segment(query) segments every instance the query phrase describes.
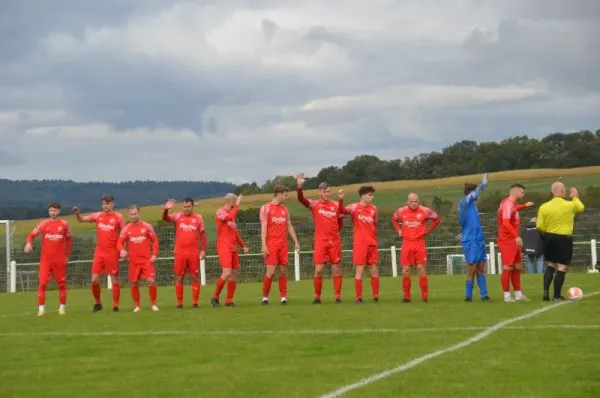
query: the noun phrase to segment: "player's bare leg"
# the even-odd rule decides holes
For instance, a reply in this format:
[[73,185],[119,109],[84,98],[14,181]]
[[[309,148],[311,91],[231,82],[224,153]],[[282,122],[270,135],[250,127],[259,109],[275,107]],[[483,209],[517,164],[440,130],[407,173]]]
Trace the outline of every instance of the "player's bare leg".
[[334,291],[336,299],[336,304],[341,304],[342,302],[341,298],[342,280],[342,269],[341,264],[337,263],[339,264],[332,264],[332,275],[333,279]]
[[323,280],[323,273],[325,268],[325,264],[315,264],[315,269],[313,281],[315,294],[315,299],[313,300],[313,304],[321,304],[321,299]]
[[200,290],[200,285],[201,287],[200,281],[197,274],[193,274],[189,277],[191,278],[192,296],[192,304],[193,308],[199,308],[198,302],[199,304]]
[[380,302],[379,301],[379,268],[377,264],[370,265],[371,284],[373,296],[373,301],[376,303]]
[[426,265],[424,264],[420,264],[418,265],[417,266],[417,270],[419,277],[419,284],[421,292],[421,299],[425,302],[429,301],[428,300],[428,277],[426,271]]
[[118,276],[114,275],[109,275],[112,285],[113,307],[113,312],[117,312],[119,311],[120,289],[120,285],[119,281]]
[[486,277],[485,272],[485,268],[486,262],[483,262],[476,264],[475,271],[475,278],[476,276],[478,286],[480,290],[481,300],[484,301],[489,301],[489,297],[488,293]]
[[226,307],[235,307],[235,303],[233,301],[237,284],[237,269],[232,269],[231,272],[230,276],[227,281],[227,296],[225,304]]
[[150,300],[153,312],[154,311],[159,311],[159,309],[156,304],[157,298],[157,289],[156,282],[154,278],[149,278],[146,280],[148,288]]
[[92,274],[91,283],[91,289],[95,300],[95,304],[93,308],[93,312],[97,312],[103,309],[101,301],[101,290],[100,286],[101,276],[100,274]]
[[179,309],[183,309],[183,301],[184,285],[184,281],[185,275],[176,275],[175,287],[177,303],[177,308]]
[[521,288],[521,276],[523,264],[520,263],[515,264],[512,272],[511,279],[516,301],[529,301],[529,299],[522,293]]
[[268,300],[271,288],[272,282],[277,266],[275,265],[266,265],[266,270],[265,277],[263,281],[263,295],[261,305],[265,306],[268,305]]
[[511,295],[510,290],[510,285],[512,277],[513,271],[513,265],[503,265],[503,272],[501,278],[501,282],[504,294],[504,302],[509,303],[515,302]]
[[409,266],[402,266],[402,280],[404,297],[402,301],[405,303],[410,303],[411,301],[411,284],[412,286],[411,277],[411,267]]
[[220,295],[222,290],[232,276],[232,268],[223,268],[221,276],[217,279],[216,288],[214,294],[211,300],[212,307],[217,307],[220,305],[219,300]]
[[355,265],[355,278],[354,282],[355,290],[355,300],[357,304],[362,304],[363,302],[362,296],[363,286],[363,277],[364,273],[365,265]]

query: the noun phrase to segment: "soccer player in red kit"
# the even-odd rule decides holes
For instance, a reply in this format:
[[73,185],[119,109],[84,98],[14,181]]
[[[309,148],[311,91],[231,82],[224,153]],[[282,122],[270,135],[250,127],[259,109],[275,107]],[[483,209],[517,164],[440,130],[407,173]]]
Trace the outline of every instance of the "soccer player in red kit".
[[129,209],[129,214],[130,222],[122,229],[117,245],[119,251],[122,259],[129,257],[129,278],[131,289],[131,294],[135,305],[134,312],[138,312],[141,310],[140,301],[140,293],[138,283],[140,279],[145,279],[147,283],[153,312],[154,311],[160,311],[156,304],[157,295],[155,262],[158,254],[159,248],[158,238],[151,224],[145,222],[140,219],[140,211],[137,205],[132,205]]
[[[530,301],[521,291],[522,254],[522,240],[519,235],[520,223],[519,211],[534,205],[533,201],[523,205],[518,205],[515,203],[525,198],[525,189],[523,185],[519,184],[514,184],[510,186],[509,196],[502,201],[498,210],[498,248],[501,254],[501,258],[503,266],[503,272],[501,277],[501,281],[504,293],[504,302]],[[511,298],[510,289],[511,281],[515,294],[515,298]]]
[[363,304],[362,295],[363,285],[362,280],[365,267],[369,267],[371,275],[371,284],[374,302],[379,303],[379,279],[378,268],[379,258],[377,232],[378,220],[378,209],[372,204],[375,190],[372,186],[362,186],[358,192],[360,199],[359,203],[353,203],[344,208],[343,199],[343,193],[339,195],[339,208],[341,214],[349,214],[353,220],[354,232],[353,262],[355,265],[355,282],[356,304]]
[[[319,200],[311,200],[304,197],[303,190],[303,186],[305,181],[304,173],[300,173],[297,177],[297,199],[302,205],[311,210],[313,216],[315,228],[314,247],[314,256],[313,260],[315,267],[314,279],[313,279],[315,294],[315,298],[312,304],[321,304],[321,298],[323,278],[322,274],[326,263],[332,263],[332,270],[334,290],[337,304],[341,304],[342,277],[341,260],[341,239],[340,235],[341,223],[340,214],[338,203],[331,200],[331,190],[329,184],[323,182],[318,186]],[[342,190],[339,193],[343,194]]]
[[[413,193],[408,195],[407,206],[399,208],[394,214],[392,218],[392,224],[402,239],[401,256],[402,275],[404,296],[403,303],[411,303],[411,267],[416,265],[419,277],[419,284],[421,291],[421,297],[424,302],[428,302],[428,279],[426,271],[427,256],[425,238],[440,224],[440,218],[434,211],[427,207],[421,206],[417,194]],[[427,224],[430,219],[432,222],[427,228]]]
[[119,251],[117,248],[117,243],[121,230],[125,227],[125,222],[122,215],[114,211],[114,198],[108,195],[102,196],[102,207],[103,211],[94,213],[89,216],[82,216],[79,209],[76,207],[72,209],[79,222],[92,222],[96,224],[97,240],[92,267],[92,277],[91,288],[95,302],[93,313],[102,310],[101,297],[100,278],[105,272],[112,281],[113,311],[119,312],[120,289],[119,278]]
[[214,307],[220,306],[219,297],[223,288],[227,283],[227,294],[225,306],[230,307],[235,307],[233,300],[237,284],[236,279],[239,266],[239,260],[238,245],[243,248],[245,255],[250,251],[240,236],[235,220],[242,198],[242,195],[237,196],[232,193],[225,195],[225,202],[223,206],[217,210],[215,218],[217,231],[217,251],[222,270],[222,275],[217,279],[216,288],[211,303]]
[[279,269],[279,288],[281,304],[287,305],[287,276],[288,254],[288,232],[291,237],[295,246],[295,252],[300,250],[296,234],[290,218],[288,210],[284,203],[287,199],[289,189],[278,184],[274,188],[274,196],[272,200],[261,207],[260,212],[262,253],[265,260],[266,272],[263,282],[263,296],[261,305],[268,305],[268,299],[275,270]]
[[72,246],[72,238],[71,231],[68,221],[59,218],[60,212],[60,204],[53,202],[48,206],[49,218],[39,223],[27,237],[24,252],[29,253],[32,249],[32,243],[36,236],[41,235],[41,252],[39,274],[38,301],[38,316],[45,316],[45,304],[47,284],[53,275],[59,289],[59,314],[64,316],[67,296],[66,279],[66,269]]
[[187,197],[182,201],[183,211],[169,215],[169,210],[173,208],[176,201],[172,199],[166,202],[163,213],[163,220],[175,224],[174,270],[176,277],[176,282],[175,287],[177,302],[177,308],[183,309],[183,284],[186,273],[189,273],[191,279],[193,308],[198,308],[201,284],[199,280],[200,262],[205,256],[206,252],[206,238],[204,221],[201,215],[194,213],[194,201],[191,197]]

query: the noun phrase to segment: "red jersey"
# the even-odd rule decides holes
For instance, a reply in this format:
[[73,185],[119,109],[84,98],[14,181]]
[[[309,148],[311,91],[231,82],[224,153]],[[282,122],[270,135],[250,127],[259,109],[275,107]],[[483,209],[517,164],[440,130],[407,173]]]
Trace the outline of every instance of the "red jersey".
[[224,207],[219,208],[216,212],[216,218],[215,216],[217,231],[217,248],[222,250],[237,251],[237,247],[238,243],[242,247],[246,246],[238,232],[236,223],[235,222],[235,217],[239,208],[236,204],[230,211]]
[[117,251],[117,242],[121,231],[125,225],[124,217],[119,213],[115,212],[111,213],[101,212],[90,214],[90,222],[96,222],[97,237],[96,252],[110,252]]
[[519,236],[520,218],[518,211],[518,209],[523,206],[517,206],[515,202],[509,198],[505,198],[501,203],[498,210],[498,241],[510,241],[514,240]]
[[[430,232],[439,224],[440,220],[438,214],[428,207],[420,206],[414,210],[407,206],[405,206],[398,209],[394,214],[392,218],[392,222],[397,231],[402,231],[402,237],[404,241],[419,241],[423,240],[426,234]],[[433,224],[427,230],[427,224],[428,220],[433,220]]]
[[199,255],[201,244],[202,251],[206,251],[206,241],[204,220],[202,216],[194,213],[189,216],[182,212],[178,212],[170,215],[167,213],[163,215],[163,219],[168,222],[175,224],[175,245],[174,254],[191,255]]
[[298,189],[297,193],[299,201],[306,207],[311,210],[313,216],[315,228],[315,240],[340,240],[340,235],[339,231],[341,226],[339,218],[341,213],[340,212],[338,202],[317,200],[311,200],[304,197],[302,189]]
[[260,210],[260,222],[267,222],[267,231],[266,240],[267,244],[283,244],[287,242],[288,224],[290,217],[288,210],[283,204],[274,204],[270,202],[263,205]]
[[152,255],[158,255],[159,247],[158,238],[151,224],[142,221],[138,223],[128,223],[122,230],[117,245],[119,251],[123,250],[125,242],[127,243],[127,247],[129,254],[129,261],[133,263],[141,263],[149,261]]
[[70,255],[72,246],[72,236],[70,226],[68,222],[61,219],[54,220],[48,219],[39,223],[27,237],[26,242],[31,244],[37,235],[41,235],[41,262],[64,263]]
[[371,204],[364,206],[360,203],[356,203],[343,207],[343,201],[339,202],[341,212],[350,215],[354,226],[354,244],[360,244],[372,246],[378,246],[377,234],[378,214],[377,207]]

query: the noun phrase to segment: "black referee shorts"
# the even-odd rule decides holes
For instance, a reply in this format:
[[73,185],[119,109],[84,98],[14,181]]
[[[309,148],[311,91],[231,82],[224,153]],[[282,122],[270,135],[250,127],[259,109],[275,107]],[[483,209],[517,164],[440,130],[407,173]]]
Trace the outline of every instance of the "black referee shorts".
[[570,265],[573,253],[573,241],[571,236],[548,233],[546,233],[543,238],[544,244],[544,261],[565,265]]

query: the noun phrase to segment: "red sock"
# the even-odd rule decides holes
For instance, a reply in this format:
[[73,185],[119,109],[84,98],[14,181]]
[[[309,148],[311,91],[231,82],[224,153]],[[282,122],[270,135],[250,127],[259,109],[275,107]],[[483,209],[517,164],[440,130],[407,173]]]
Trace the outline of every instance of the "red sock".
[[156,305],[157,295],[157,287],[156,285],[152,285],[148,287],[149,291],[150,300],[152,305]]
[[263,282],[263,297],[269,298],[267,297],[269,297],[272,281],[272,277],[266,276],[265,275]]
[[427,299],[428,297],[428,277],[426,276],[420,276],[419,279],[419,284],[421,291],[421,298],[423,299]]
[[513,269],[511,278],[514,291],[520,291],[521,289],[521,269]]
[[200,286],[201,286],[200,282],[196,280],[197,281],[192,281],[192,295],[193,303],[194,305],[198,305],[200,294]]
[[380,280],[378,276],[376,276],[371,278],[371,285],[373,294],[373,298],[378,298],[379,292],[379,284]]
[[113,307],[117,308],[119,307],[120,293],[120,284],[116,283],[118,284],[113,284],[112,289],[113,303]]
[[177,302],[178,307],[183,305],[183,299],[184,287],[182,283],[176,283],[175,285],[175,289]]
[[62,305],[66,305],[67,297],[67,290],[66,283],[63,282],[58,284],[59,290],[59,304]]
[[44,284],[40,284],[38,288],[38,305],[43,305],[45,304],[46,296],[46,285]]
[[96,304],[101,304],[101,290],[100,285],[96,283],[92,283],[91,286],[91,288],[93,295]]
[[355,292],[356,298],[357,300],[362,298],[363,283],[362,279],[357,279],[355,278],[354,282]]
[[137,286],[131,286],[131,295],[136,307],[140,307],[140,293],[139,286],[135,285]]
[[340,275],[338,275],[333,277],[333,282],[335,295],[336,299],[339,299],[341,297],[342,281],[342,276]]
[[406,299],[410,299],[411,293],[411,277],[408,275],[406,275],[402,277],[402,281],[404,294],[404,298]]
[[315,293],[315,298],[317,299],[321,299],[322,289],[323,282],[323,278],[320,276],[315,276],[313,280],[314,287]]
[[237,284],[235,281],[228,281],[227,284],[227,294],[226,303],[229,303],[233,301],[234,296]]
[[214,299],[218,299],[225,284],[226,283],[224,279],[220,276],[217,281],[216,286],[216,288],[213,297]]
[[283,298],[287,298],[287,282],[288,284],[287,276],[285,275],[281,275],[279,278],[279,287],[280,297]]
[[501,281],[504,293],[509,293],[510,291],[510,283],[512,275],[512,270],[510,270],[504,269],[501,277]]

